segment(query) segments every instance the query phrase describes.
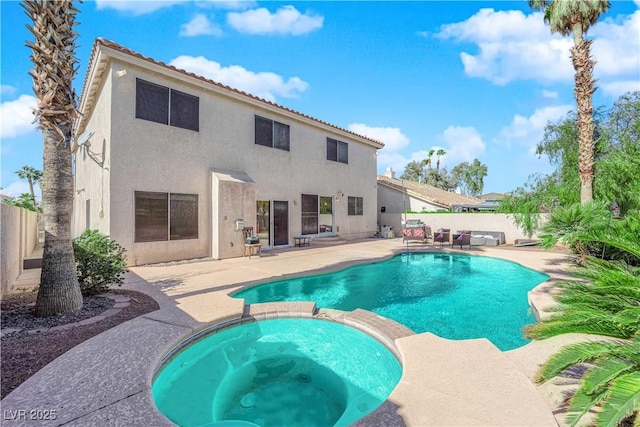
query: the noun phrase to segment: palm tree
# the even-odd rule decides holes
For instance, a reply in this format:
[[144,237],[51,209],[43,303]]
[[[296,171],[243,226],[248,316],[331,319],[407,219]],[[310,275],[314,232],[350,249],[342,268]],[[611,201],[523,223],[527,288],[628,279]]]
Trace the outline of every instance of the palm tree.
[[595,62],[590,55],[590,46],[593,40],[585,40],[584,36],[590,27],[596,23],[601,14],[605,13],[610,8],[610,2],[606,0],[530,0],[529,5],[534,9],[543,11],[545,23],[549,24],[551,31],[567,36],[573,33],[574,45],[571,49],[571,58],[575,72],[575,85],[574,92],[577,104],[578,139],[579,145],[579,170],[581,182],[580,199],[583,204],[593,199],[594,155],[594,132],[592,94],[596,89],[594,85],[593,70]]
[[35,208],[36,202],[33,184],[41,180],[42,176],[42,172],[39,170],[29,166],[24,165],[20,170],[16,171],[16,173],[20,179],[25,179],[28,181],[32,202],[32,204]]
[[[640,425],[640,294],[640,272],[625,261],[607,261],[588,255],[583,251],[580,267],[572,272],[584,281],[565,281],[560,283],[561,294],[555,297],[559,304],[550,318],[525,328],[525,334],[532,338],[542,339],[566,333],[583,333],[609,337],[611,339],[584,342],[568,346],[550,358],[542,367],[536,379],[540,382],[547,381],[573,365],[586,362],[590,363],[579,388],[571,398],[565,422],[575,426],[587,412],[597,407],[596,426],[619,426],[629,415],[636,419],[634,425]],[[597,208],[595,204],[576,205],[554,211],[551,220],[542,228],[545,233],[543,240],[544,246],[550,246],[561,240],[578,248],[597,244],[626,253],[634,265],[640,258],[640,214],[632,211],[626,218],[609,222],[595,221]]]
[[430,149],[428,153],[428,161],[429,169],[431,169],[432,165],[432,158],[435,152],[435,149]]
[[23,6],[34,26],[26,26],[36,39],[26,43],[32,50],[31,59],[34,66],[30,73],[32,77],[34,91],[38,102],[36,117],[43,134],[44,156],[44,168],[41,182],[43,215],[45,230],[41,278],[35,310],[37,316],[47,316],[80,310],[83,304],[82,296],[77,277],[71,234],[71,220],[73,205],[73,187],[70,144],[73,120],[78,114],[74,106],[75,98],[72,83],[76,71],[75,44],[77,34],[75,30],[77,9],[70,0],[25,0]]
[[445,155],[446,153],[447,152],[443,149],[441,148],[436,151],[437,161],[437,170],[439,173],[440,160],[441,156]]

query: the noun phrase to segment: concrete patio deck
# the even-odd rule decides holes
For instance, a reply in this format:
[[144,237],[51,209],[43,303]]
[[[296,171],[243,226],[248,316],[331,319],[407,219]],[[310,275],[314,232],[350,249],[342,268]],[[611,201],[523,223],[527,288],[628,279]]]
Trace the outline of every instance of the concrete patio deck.
[[[77,346],[49,364],[2,400],[2,425],[129,426],[166,426],[174,425],[155,409],[150,391],[154,371],[165,355],[185,338],[211,325],[240,318],[244,315],[272,312],[271,316],[285,316],[309,309],[304,307],[260,308],[253,306],[247,311],[242,300],[230,298],[228,293],[260,281],[313,274],[382,259],[407,250],[400,239],[369,239],[333,247],[306,247],[263,251],[262,257],[240,258],[163,266],[134,267],[127,276],[124,288],[143,292],[155,298],[161,309],[119,325]],[[553,411],[557,405],[557,391],[534,385],[531,379],[542,362],[561,347],[580,338],[572,336],[531,343],[518,349],[502,353],[487,340],[449,341],[429,333],[412,334],[393,322],[385,322],[387,330],[366,314],[321,310],[323,316],[349,322],[393,343],[403,365],[403,375],[399,384],[381,407],[355,424],[362,426],[557,426]],[[474,246],[467,250],[443,248],[438,246],[409,246],[408,250],[475,254],[507,259],[550,275],[553,279],[566,278],[566,255],[549,252]],[[538,308],[548,307],[553,289],[548,282],[530,293],[530,300]],[[41,420],[47,414],[55,413],[55,419]]]

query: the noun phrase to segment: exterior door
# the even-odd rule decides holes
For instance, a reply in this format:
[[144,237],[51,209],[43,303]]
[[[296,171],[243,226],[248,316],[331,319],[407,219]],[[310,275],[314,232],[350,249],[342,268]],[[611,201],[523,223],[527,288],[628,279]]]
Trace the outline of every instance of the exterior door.
[[301,235],[318,234],[318,196],[316,195],[302,194],[302,215],[301,220],[302,226]]
[[289,245],[288,218],[288,201],[273,201],[273,214],[274,228],[273,232],[274,242],[274,246]]

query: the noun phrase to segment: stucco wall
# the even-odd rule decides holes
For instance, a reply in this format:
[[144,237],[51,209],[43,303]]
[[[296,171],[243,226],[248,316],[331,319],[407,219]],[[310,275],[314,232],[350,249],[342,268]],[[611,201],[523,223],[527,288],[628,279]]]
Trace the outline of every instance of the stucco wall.
[[23,261],[25,257],[30,255],[37,243],[37,222],[38,216],[35,212],[1,203],[0,204],[0,293],[2,295],[15,291],[14,286],[14,282],[23,270]]
[[[528,238],[525,232],[518,228],[511,217],[507,214],[495,213],[430,213],[428,214],[406,214],[406,219],[420,219],[426,224],[430,226],[433,232],[440,228],[449,228],[453,234],[459,230],[486,231],[500,231],[505,233],[505,239],[507,244],[512,244],[515,239],[521,239]],[[405,219],[405,214],[386,214],[381,214],[381,225],[391,226],[396,236],[401,236],[402,223]],[[537,238],[535,234],[532,238]]]
[[[383,185],[379,184],[377,186],[378,208],[385,207],[385,214],[401,213],[407,210],[418,212],[426,211],[431,212],[442,210],[448,210],[440,206],[414,198],[407,194],[404,195],[397,190],[389,188]],[[381,224],[382,216],[381,217],[382,212],[378,209],[378,223]]]
[[[103,233],[109,235],[110,206],[109,201],[111,188],[110,183],[111,104],[112,78],[111,70],[107,68],[101,89],[105,95],[97,99],[95,107],[89,116],[85,132],[95,132],[86,145],[79,147],[74,157],[75,163],[74,183],[75,187],[74,210],[72,225],[72,232],[74,237],[79,237],[86,228],[98,230]],[[89,224],[87,224],[87,213],[85,209],[87,205],[89,199]]]
[[[215,253],[210,239],[213,234],[211,170],[217,169],[247,172],[256,183],[256,200],[289,201],[289,237],[301,233],[301,194],[312,194],[334,197],[334,224],[340,235],[348,239],[369,236],[375,232],[377,207],[375,147],[358,142],[349,133],[323,127],[304,117],[281,110],[273,111],[263,103],[238,95],[233,98],[222,97],[205,82],[176,80],[165,70],[149,71],[138,66],[114,61],[111,65],[112,71],[126,69],[126,75],[107,74],[112,86],[111,113],[111,133],[107,145],[110,156],[110,218],[107,226],[109,234],[127,249],[130,264],[139,264],[152,259],[158,261],[209,256]],[[134,191],[152,191],[197,194],[199,198],[199,238],[194,240],[142,243],[134,243]],[[198,132],[165,125],[135,118],[136,77],[199,97],[200,119]],[[290,152],[255,144],[254,127],[255,114],[290,125]],[[334,138],[349,143],[349,165],[326,160],[326,137]],[[363,197],[364,216],[349,216],[347,210],[347,196]],[[83,221],[82,204],[78,203],[78,220]],[[255,199],[253,223],[246,222],[247,226],[255,226]],[[109,126],[96,121],[94,126]],[[220,256],[227,253],[226,249],[218,252]],[[95,180],[90,186],[97,187]]]
[[212,257],[219,259],[242,256],[244,248],[243,234],[241,230],[236,229],[235,222],[240,219],[244,220],[245,227],[256,223],[256,183],[239,181],[221,180],[214,172],[212,176],[213,224],[213,233],[212,243],[214,241]]

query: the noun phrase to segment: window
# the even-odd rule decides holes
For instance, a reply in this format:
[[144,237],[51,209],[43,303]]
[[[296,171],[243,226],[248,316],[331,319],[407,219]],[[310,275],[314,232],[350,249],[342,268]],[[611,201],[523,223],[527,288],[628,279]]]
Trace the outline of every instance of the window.
[[169,110],[169,88],[154,84],[137,78],[136,83],[136,118],[147,120],[163,124],[168,124]]
[[289,125],[284,124],[262,117],[255,115],[255,144],[274,148],[289,151],[290,145],[290,129]]
[[135,191],[135,242],[145,242],[190,239],[198,239],[198,195],[190,194],[151,192],[141,192]]
[[161,241],[168,240],[168,193],[135,192],[135,242],[140,242]]
[[199,98],[188,94],[136,78],[136,118],[196,131],[199,131]]
[[327,160],[335,161],[343,163],[348,164],[348,144],[331,138],[327,138]]
[[170,107],[171,119],[170,124],[173,126],[195,131],[199,131],[199,98],[195,96],[171,89]]
[[348,215],[350,216],[355,215],[362,216],[363,214],[363,198],[361,197],[357,197],[349,196],[348,199]]
[[170,198],[170,240],[194,239],[198,239],[198,195],[190,194],[177,194],[171,193]]

